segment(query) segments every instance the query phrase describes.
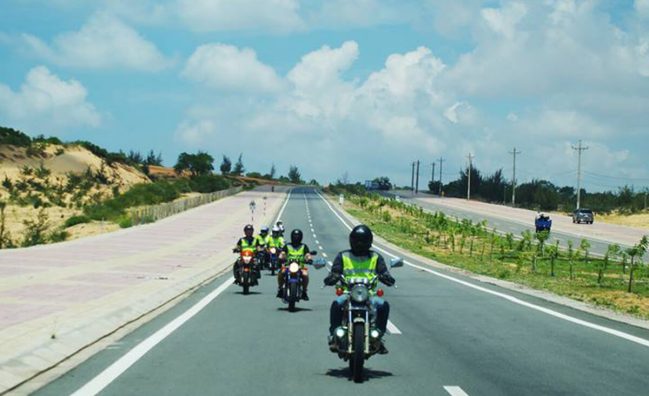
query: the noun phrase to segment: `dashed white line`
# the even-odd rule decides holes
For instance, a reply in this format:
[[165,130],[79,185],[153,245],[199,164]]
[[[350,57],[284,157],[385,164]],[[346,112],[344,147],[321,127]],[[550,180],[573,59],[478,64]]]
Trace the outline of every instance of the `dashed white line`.
[[[319,241],[316,239],[315,242],[317,245],[320,245]],[[314,236],[315,238],[315,233]]]
[[322,255],[322,257],[327,258],[327,254],[323,252]]
[[317,238],[316,234],[314,232],[313,237],[316,238]]
[[394,323],[389,320],[388,319],[387,327],[387,331],[391,333],[392,334],[399,335],[403,333],[394,325]]
[[443,386],[447,393],[448,393],[452,396],[468,396],[468,394],[462,390],[462,388],[458,386]]
[[[411,267],[419,269],[442,278],[509,301],[515,304],[521,305],[563,320],[612,335],[644,346],[649,348],[649,340],[645,339],[617,330],[572,317],[568,315],[540,306],[521,300],[515,297],[479,286],[441,273],[404,260],[405,264]],[[316,192],[334,214],[348,230],[352,229],[342,217],[340,216],[320,193]],[[375,249],[391,257],[396,257],[395,255],[375,245]]]
[[322,246],[318,246],[319,250],[323,250],[324,248]]

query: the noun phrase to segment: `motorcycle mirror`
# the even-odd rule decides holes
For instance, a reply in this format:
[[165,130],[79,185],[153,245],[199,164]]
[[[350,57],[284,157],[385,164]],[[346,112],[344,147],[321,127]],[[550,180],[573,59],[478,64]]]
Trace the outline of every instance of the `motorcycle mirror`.
[[403,259],[400,257],[396,257],[390,260],[390,267],[393,268],[403,267]]
[[316,255],[318,254],[317,251],[313,250],[308,253],[311,255]]
[[315,260],[314,259],[313,264],[314,268],[318,270],[326,266],[327,265],[326,260],[323,259],[323,258],[319,258]]

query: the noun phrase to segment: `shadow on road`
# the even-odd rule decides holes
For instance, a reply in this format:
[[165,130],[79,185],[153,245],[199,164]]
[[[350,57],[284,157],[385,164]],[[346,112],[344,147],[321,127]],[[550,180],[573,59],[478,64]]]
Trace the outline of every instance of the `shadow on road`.
[[[378,370],[374,370],[365,368],[363,372],[363,376],[365,381],[378,378],[389,377],[393,376],[393,374],[389,372]],[[351,374],[349,368],[345,367],[343,368],[335,369],[331,369],[327,371],[325,375],[332,377],[346,379],[351,381]]]
[[[261,292],[251,291],[249,291],[248,295],[258,295],[262,294]],[[245,295],[242,290],[240,290],[235,292],[234,293],[234,294]]]
[[[299,312],[303,311],[307,312],[312,311],[312,309],[299,307],[296,306],[294,312]],[[282,311],[289,312],[288,307],[281,307],[277,308],[278,311]]]

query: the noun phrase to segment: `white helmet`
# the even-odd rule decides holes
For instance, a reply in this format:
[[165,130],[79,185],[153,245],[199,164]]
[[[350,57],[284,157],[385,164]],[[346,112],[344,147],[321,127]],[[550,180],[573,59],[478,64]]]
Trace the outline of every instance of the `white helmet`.
[[279,227],[276,225],[272,227],[272,232],[274,233],[279,232],[281,231]]

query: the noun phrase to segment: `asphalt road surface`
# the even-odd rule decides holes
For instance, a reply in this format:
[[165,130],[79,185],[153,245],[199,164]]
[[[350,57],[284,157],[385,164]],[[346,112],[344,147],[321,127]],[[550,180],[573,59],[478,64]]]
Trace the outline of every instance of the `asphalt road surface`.
[[[392,270],[399,288],[387,288],[385,298],[391,303],[390,334],[385,335],[389,355],[372,357],[366,364],[366,381],[360,385],[348,380],[347,364],[328,351],[326,339],[330,303],[335,297],[333,288],[319,288],[327,270],[311,271],[310,302],[298,302],[299,311],[291,314],[275,296],[276,279],[266,274],[252,295],[244,296],[227,274],[201,289],[175,307],[130,334],[36,393],[40,395],[84,394],[127,395],[277,395],[281,394],[334,395],[645,395],[649,387],[649,331],[604,319],[424,266],[410,260],[405,267]],[[305,242],[328,260],[347,246],[348,227],[331,206],[311,189],[294,189],[281,217],[288,229],[301,228],[305,233]]]
[[[398,195],[401,201],[414,204],[432,212],[438,211],[459,219],[468,219],[474,222],[486,221],[489,229],[495,228],[500,233],[511,233],[515,236],[519,236],[523,231],[528,230],[534,232],[534,218],[535,212],[521,209],[514,209],[502,206],[483,204],[490,207],[496,207],[500,209],[489,213],[481,212],[479,207],[466,208],[459,204],[460,200],[452,198],[439,198],[423,194],[413,197],[410,191],[391,191],[383,194],[392,197]],[[586,239],[591,245],[591,252],[598,255],[603,255],[610,244],[616,243],[623,247],[629,247],[638,242],[643,234],[649,234],[648,232],[612,225],[597,224],[594,226],[585,224],[573,225],[564,215],[560,220],[557,215],[553,215],[553,228],[551,232],[549,244],[559,239],[561,247],[567,248],[567,241],[572,241],[575,247],[578,247],[582,239]],[[443,201],[454,201],[451,205]],[[601,232],[600,228],[604,228],[606,232]],[[629,233],[633,235],[625,235]]]

